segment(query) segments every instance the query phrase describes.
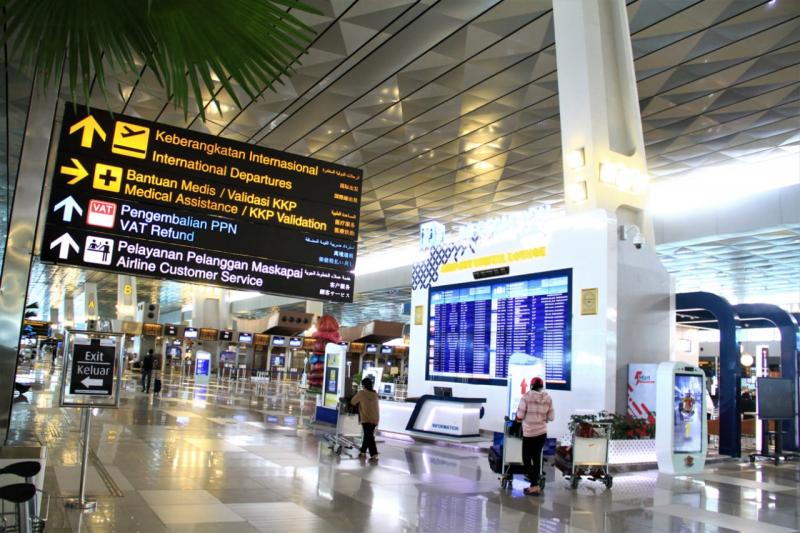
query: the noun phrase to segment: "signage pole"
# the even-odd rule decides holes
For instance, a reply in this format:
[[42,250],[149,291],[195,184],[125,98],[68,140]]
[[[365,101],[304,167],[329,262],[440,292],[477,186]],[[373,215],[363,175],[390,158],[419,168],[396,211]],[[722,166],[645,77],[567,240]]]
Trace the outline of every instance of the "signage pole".
[[97,500],[87,500],[85,493],[87,469],[89,458],[89,452],[91,425],[91,416],[92,418],[91,408],[83,408],[82,427],[83,440],[82,457],[80,479],[79,497],[74,499],[70,499],[65,502],[68,509],[77,509],[86,512],[94,512],[97,507]]

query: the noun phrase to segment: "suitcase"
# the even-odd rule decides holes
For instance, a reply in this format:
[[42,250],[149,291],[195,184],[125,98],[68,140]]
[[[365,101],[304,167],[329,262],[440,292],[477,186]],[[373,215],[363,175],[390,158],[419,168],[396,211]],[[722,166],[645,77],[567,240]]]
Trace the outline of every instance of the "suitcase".
[[162,387],[162,383],[160,378],[155,378],[154,380],[153,389],[153,393],[158,395],[161,391]]

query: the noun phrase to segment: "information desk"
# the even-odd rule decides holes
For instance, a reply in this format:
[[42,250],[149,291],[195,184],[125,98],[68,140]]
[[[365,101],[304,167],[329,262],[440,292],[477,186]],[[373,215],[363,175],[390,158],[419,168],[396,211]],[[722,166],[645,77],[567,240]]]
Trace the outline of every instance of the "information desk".
[[486,402],[486,398],[461,398],[424,395],[414,401],[401,402],[380,400],[380,420],[378,430],[402,434],[449,437],[454,438],[474,438],[480,436],[480,424],[482,404]]

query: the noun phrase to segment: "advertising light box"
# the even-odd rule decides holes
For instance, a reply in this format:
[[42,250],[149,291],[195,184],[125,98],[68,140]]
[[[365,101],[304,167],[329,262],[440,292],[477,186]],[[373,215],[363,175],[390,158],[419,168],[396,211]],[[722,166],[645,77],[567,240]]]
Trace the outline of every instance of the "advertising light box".
[[335,301],[352,302],[353,280],[361,188],[360,170],[129,117],[81,107],[66,104],[41,255],[43,261],[121,273]]
[[700,453],[702,449],[703,393],[703,385],[701,376],[689,374],[674,374],[674,405],[675,413],[674,424],[673,451],[679,453]]
[[198,331],[196,328],[186,327],[183,333],[183,337],[188,339],[197,338],[198,336]]
[[253,335],[250,333],[245,333],[241,332],[239,333],[238,342],[241,343],[252,343],[253,339]]
[[167,336],[177,336],[177,332],[178,330],[177,326],[173,325],[165,325],[164,328],[164,335]]
[[219,340],[222,341],[231,341],[233,337],[233,332],[229,330],[221,330],[219,333]]
[[544,368],[548,389],[569,390],[571,377],[571,269],[551,272],[431,288],[429,294],[428,361],[426,367],[426,379],[436,381],[449,381],[506,386],[510,373],[509,365],[513,355],[531,357]]

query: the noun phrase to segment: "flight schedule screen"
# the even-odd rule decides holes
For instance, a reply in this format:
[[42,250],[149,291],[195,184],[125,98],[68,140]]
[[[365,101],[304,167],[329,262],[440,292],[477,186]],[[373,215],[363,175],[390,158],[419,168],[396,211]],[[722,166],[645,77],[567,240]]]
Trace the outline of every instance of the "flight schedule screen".
[[496,280],[430,288],[427,379],[439,381],[457,381],[482,384],[505,385],[509,372],[509,364],[514,355],[514,364],[535,365],[544,369],[548,388],[568,390],[570,386],[571,360],[571,270],[565,270]]

